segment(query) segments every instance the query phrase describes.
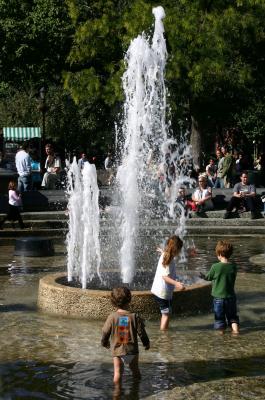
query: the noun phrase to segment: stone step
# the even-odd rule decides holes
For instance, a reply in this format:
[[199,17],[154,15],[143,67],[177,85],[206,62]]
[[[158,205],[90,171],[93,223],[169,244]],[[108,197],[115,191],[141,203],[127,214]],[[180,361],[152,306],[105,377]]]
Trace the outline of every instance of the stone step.
[[[21,230],[17,236],[10,236],[12,235],[1,237],[0,235],[0,248],[1,250],[1,246],[14,246],[16,238],[26,237],[30,236],[34,236],[35,238],[35,234],[33,235],[31,231],[31,234],[24,234],[25,230]],[[52,239],[53,243],[56,244],[62,245],[64,240],[64,237],[63,237],[48,235],[49,239]],[[41,234],[41,235],[38,236],[46,236]]]
[[[192,212],[191,214],[191,218],[193,219],[212,218],[219,218],[223,219],[224,216],[226,211],[224,210],[212,210],[214,211],[209,211],[204,213],[201,215],[197,215],[196,213]],[[232,212],[231,215],[233,217],[228,219],[251,219],[251,212],[246,212],[240,213],[236,212]],[[263,213],[259,211],[257,213],[260,219],[261,218],[263,217]]]
[[29,228],[21,229],[17,226],[19,225],[17,223],[15,229],[9,227],[4,229],[0,231],[0,239],[7,238],[25,237],[32,236],[46,236],[64,239],[65,235],[66,235],[67,231],[63,229],[35,229],[33,230]]
[[[187,221],[187,226],[210,226],[212,227],[217,225],[222,226],[265,226],[265,219],[261,213],[258,219],[251,219],[251,214],[246,212],[244,216],[241,214],[236,218],[223,219],[224,212],[212,211],[202,217],[193,214]],[[26,226],[30,229],[35,229],[39,228],[44,229],[57,229],[61,228],[66,229],[68,228],[68,215],[64,212],[44,212],[40,213],[22,213],[23,220]],[[177,220],[167,219],[152,219],[149,224],[149,226],[154,226],[161,227],[161,225],[176,225]],[[109,226],[113,226],[113,220],[110,214],[102,213],[101,216],[101,226],[108,228]],[[12,228],[11,222],[6,221],[3,229]],[[0,220],[3,218],[4,214],[0,215]]]
[[[67,211],[57,210],[59,211],[49,211],[27,212],[22,212],[21,214],[24,220],[64,220],[68,220],[68,215]],[[191,220],[198,219],[206,219],[204,218],[212,219],[217,218],[223,219],[224,213],[225,215],[225,210],[215,210],[204,213],[203,215],[199,216],[194,213],[191,213]],[[248,212],[244,212],[239,214],[233,213],[231,219],[250,219],[252,213]],[[112,218],[110,212],[105,211],[101,211],[100,214],[102,220],[108,220]],[[5,215],[4,213],[0,213],[0,221]],[[260,213],[259,215],[262,220],[263,214],[264,213]]]
[[187,226],[199,226],[197,225],[206,226],[226,226],[224,227],[231,226],[265,226],[265,220],[263,217],[258,219],[236,218],[231,219],[213,218],[193,218],[188,220],[187,222]]
[[187,230],[189,234],[201,234],[206,235],[207,233],[211,236],[212,234],[240,236],[246,235],[247,236],[254,235],[252,234],[259,235],[265,235],[265,224],[264,224],[260,226],[254,225],[237,226],[239,225],[231,226],[232,225],[226,226],[201,226],[203,225],[197,226],[188,226]]
[[[217,225],[213,226],[205,225],[191,225],[187,226],[187,234],[194,236],[204,236],[208,237],[215,236],[248,236],[252,235],[261,236],[265,236],[265,224],[260,226],[256,225],[233,225],[227,226]],[[64,241],[67,233],[67,229],[61,228],[54,229],[50,228],[44,229],[39,228],[31,229],[27,228],[22,230],[17,227],[16,229],[8,228],[0,231],[0,245],[11,244],[17,237],[39,236],[50,237],[59,242]],[[173,224],[162,224],[160,225],[152,225],[147,229],[140,231],[140,236],[144,236],[148,235],[155,236],[158,232],[163,236],[172,234],[175,230],[177,226]],[[110,235],[112,232],[112,226],[107,226],[101,233],[102,237]]]
[[[205,218],[193,217],[187,220],[187,227],[202,226],[207,226],[211,227],[220,226],[224,227],[233,226],[265,226],[265,219],[262,217],[258,219],[236,218],[229,219],[205,217]],[[49,229],[68,229],[68,219],[63,216],[57,219],[51,219],[51,216],[49,214],[49,219],[33,219],[33,215],[29,218],[24,213],[23,218],[24,223],[28,229],[34,230],[39,228],[44,230]],[[161,226],[172,226],[174,227],[177,223],[177,221],[170,220],[166,221],[162,220],[153,220],[147,225],[154,227],[161,228]],[[104,228],[113,227],[113,220],[109,219],[101,219],[101,226]],[[4,230],[12,228],[12,225],[10,221],[6,221],[4,225]],[[18,224],[16,221],[15,225],[17,228]]]
[[[67,220],[68,218],[67,212],[65,211],[41,211],[37,212],[21,212],[21,213],[23,220]],[[0,219],[2,219],[5,215],[4,213],[0,213]]]
[[[25,224],[26,229],[32,230],[41,229],[45,230],[62,229],[66,229],[68,228],[68,224],[67,220],[27,220],[23,217],[24,226]],[[3,230],[10,229],[12,228],[12,224],[10,221],[6,221],[3,227]],[[18,222],[15,222],[15,227],[18,228],[19,226]]]

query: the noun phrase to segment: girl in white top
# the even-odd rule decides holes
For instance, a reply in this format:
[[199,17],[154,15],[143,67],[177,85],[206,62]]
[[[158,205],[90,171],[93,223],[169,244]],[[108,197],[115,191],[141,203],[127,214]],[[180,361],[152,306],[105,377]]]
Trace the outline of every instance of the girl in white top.
[[171,303],[174,289],[184,290],[185,289],[184,285],[180,282],[176,280],[176,270],[175,257],[179,255],[179,254],[183,245],[182,241],[178,236],[174,235],[168,239],[165,248],[161,255],[158,263],[156,272],[151,290],[155,297],[155,299],[159,305],[161,313],[161,317],[160,330],[167,330],[169,325],[169,315],[171,312]]
[[20,206],[22,205],[21,196],[22,195],[17,192],[17,185],[15,181],[10,181],[8,186],[9,192],[9,204],[8,213],[1,222],[0,225],[0,229],[3,229],[3,225],[6,220],[8,220],[12,221],[12,225],[14,229],[14,221],[18,221],[21,229],[25,228],[24,227],[24,225],[20,212]]

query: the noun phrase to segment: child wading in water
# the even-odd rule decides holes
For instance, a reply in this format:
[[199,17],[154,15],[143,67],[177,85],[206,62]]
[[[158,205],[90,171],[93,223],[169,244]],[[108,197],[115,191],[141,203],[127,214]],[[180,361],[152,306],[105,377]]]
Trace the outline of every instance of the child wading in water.
[[209,281],[212,281],[212,291],[215,320],[214,326],[216,330],[219,330],[221,334],[223,334],[227,326],[231,327],[232,333],[237,334],[239,333],[239,318],[237,314],[237,306],[236,297],[234,289],[237,271],[237,267],[235,263],[228,261],[233,252],[233,245],[227,241],[218,241],[215,249],[217,257],[220,262],[213,264],[207,275],[201,274],[202,278]]
[[185,289],[184,285],[180,282],[176,280],[176,268],[175,257],[178,256],[182,248],[183,244],[182,240],[178,236],[174,235],[168,239],[165,249],[163,250],[158,263],[156,272],[151,290],[155,297],[155,299],[158,303],[161,313],[161,317],[160,330],[167,330],[169,325],[169,316],[171,312],[171,305],[173,294],[174,289],[184,290]]
[[24,227],[24,225],[20,212],[20,207],[22,203],[21,200],[21,196],[17,191],[17,185],[15,181],[10,181],[8,186],[9,192],[9,198],[8,213],[1,222],[0,225],[0,229],[3,229],[3,224],[4,224],[6,220],[8,220],[12,221],[12,226],[14,229],[14,221],[18,221],[21,229],[25,228]]
[[143,321],[136,313],[130,313],[127,309],[131,300],[131,291],[126,287],[119,287],[113,289],[111,293],[111,303],[118,309],[109,315],[104,325],[102,334],[101,345],[107,348],[110,348],[110,336],[111,338],[111,346],[114,368],[114,375],[113,382],[116,384],[120,382],[123,371],[123,364],[128,365],[132,372],[135,378],[140,378],[140,373],[138,363],[138,352],[139,354],[137,335],[139,336],[146,350],[150,349],[150,344]]

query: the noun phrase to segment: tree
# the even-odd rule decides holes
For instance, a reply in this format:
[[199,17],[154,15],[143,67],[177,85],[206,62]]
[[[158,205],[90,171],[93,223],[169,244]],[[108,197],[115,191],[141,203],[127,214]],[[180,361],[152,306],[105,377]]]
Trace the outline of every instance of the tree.
[[[181,0],[172,7],[169,6],[166,23],[170,53],[168,68],[168,77],[175,104],[185,104],[197,126],[192,132],[192,136],[201,136],[203,130],[219,128],[235,121],[234,115],[251,103],[255,97],[255,88],[263,78],[265,40],[264,20],[265,14],[265,3],[261,1],[192,1]],[[198,158],[201,152],[201,148],[195,148],[194,156]],[[203,142],[207,142],[206,136]],[[252,94],[252,99],[248,98]]]
[[27,88],[31,85],[37,87],[41,87],[44,83],[48,85],[61,82],[61,71],[65,68],[67,55],[70,49],[71,43],[72,26],[65,3],[60,0],[0,0],[0,44],[1,52],[0,75],[0,90],[4,91],[7,85],[19,89]]
[[[141,1],[135,2],[120,0],[101,0],[91,1],[88,6],[86,1],[67,0],[72,20],[75,26],[75,32],[73,44],[68,60],[70,67],[64,74],[65,87],[71,94],[77,104],[91,110],[91,113],[96,113],[96,126],[91,126],[90,135],[97,141],[97,145],[106,149],[112,144],[115,131],[114,122],[119,120],[117,115],[121,112],[123,97],[121,77],[125,67],[123,58],[131,39],[138,33],[139,29],[143,29],[144,23],[148,20],[147,27],[151,22],[151,6]],[[140,13],[137,8],[141,3],[143,11],[148,8],[148,12]],[[130,18],[135,16],[133,25]],[[140,28],[135,30],[135,24]]]
[[[129,0],[65,0],[0,0],[0,46],[1,50],[0,73],[0,115],[2,122],[9,121],[16,125],[23,121],[37,122],[40,116],[35,108],[35,95],[43,85],[47,85],[50,109],[47,115],[47,135],[62,135],[70,146],[76,146],[75,133],[81,147],[88,142],[89,146],[102,148],[112,144],[114,133],[114,121],[117,121],[123,99],[121,79],[125,66],[123,58],[131,40],[143,32],[151,33],[153,20],[152,7],[157,5],[156,1]],[[257,123],[262,119],[262,112],[254,112],[264,107],[265,91],[264,71],[265,37],[264,19],[265,15],[265,4],[263,0],[179,0],[160,0],[166,11],[165,28],[169,54],[166,75],[173,130],[177,133],[186,124],[191,130],[191,139],[194,149],[194,161],[199,164],[202,145],[213,144],[213,136],[225,126],[238,124],[255,135],[258,129],[262,136],[264,124]],[[64,85],[62,90],[62,76]]]
[[[178,120],[184,120],[188,115],[191,129],[191,140],[194,144],[194,161],[200,164],[201,142],[208,142],[207,131],[212,135],[226,125],[235,123],[235,116],[257,99],[256,89],[260,86],[264,88],[264,43],[265,32],[264,28],[265,6],[264,1],[244,0],[221,0],[215,1],[207,0],[180,0],[176,2],[166,0],[159,2],[166,10],[165,25],[169,55],[167,67],[167,82],[171,98],[171,107],[173,115],[173,126],[177,126]],[[86,9],[84,1],[69,0],[68,3],[75,26],[74,44],[70,53],[69,61],[73,70],[65,75],[65,84],[77,102],[86,97],[95,104],[99,101],[111,107],[122,100],[121,85],[120,79],[124,68],[122,51],[126,50],[130,40],[151,26],[152,17],[151,9],[155,2],[137,0],[129,2],[119,1],[92,1]]]

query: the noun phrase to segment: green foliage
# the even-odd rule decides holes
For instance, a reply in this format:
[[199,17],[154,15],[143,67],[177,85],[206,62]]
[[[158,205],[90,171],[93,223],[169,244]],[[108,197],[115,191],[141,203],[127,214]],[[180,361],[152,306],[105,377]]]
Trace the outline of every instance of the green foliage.
[[65,61],[71,45],[71,40],[72,24],[67,12],[67,8],[62,0],[0,0],[0,45],[1,51],[0,74],[0,81],[8,83],[12,86],[21,88],[29,86],[30,82],[39,85],[60,82],[61,78],[61,71],[65,66]]
[[[261,1],[236,1],[220,0],[215,2],[198,0],[193,1],[183,0],[176,2],[165,0],[160,3],[166,10],[165,27],[169,53],[167,68],[167,84],[171,95],[170,100],[173,117],[173,124],[184,121],[190,113],[198,122],[204,132],[235,122],[242,109],[246,109],[249,103],[255,103],[256,91],[252,89],[259,86],[263,78],[265,34],[264,26],[265,3]],[[138,0],[129,2],[115,1],[91,1],[89,7],[85,8],[85,1],[67,0],[75,26],[74,42],[69,58],[71,65],[82,70],[65,73],[65,87],[69,89],[76,101],[89,97],[93,103],[100,101],[112,106],[122,100],[121,77],[124,69],[123,56],[131,40],[143,31],[149,32],[153,19],[151,9],[157,3]]]
[[[86,9],[86,16],[84,3],[73,0],[68,0],[67,3],[76,28],[73,45],[68,58],[70,65],[70,70],[64,74],[65,82],[65,87],[70,90],[76,102],[86,99],[89,97],[95,101],[104,101],[108,104],[113,104],[113,99],[121,99],[120,77],[119,73],[123,56],[121,42],[120,19],[126,3],[121,1],[92,1]],[[79,11],[77,11],[77,3],[79,3]]]
[[264,106],[265,102],[265,97],[252,104],[246,109],[242,112],[234,115],[237,124],[242,130],[248,139],[252,141],[254,140],[258,143],[260,143],[264,140],[265,124]]
[[[21,91],[10,88],[7,84],[2,83],[3,90],[0,90],[0,119],[2,127],[11,126],[39,126],[41,121],[40,118],[40,114],[37,109],[36,103],[35,92],[32,88],[28,88],[27,90]],[[6,94],[3,97],[3,91]]]
[[212,7],[202,6],[200,1],[189,2],[181,1],[181,9],[177,4],[169,10],[166,20],[166,28],[170,49],[170,56],[168,68],[168,78],[176,81],[181,91],[188,93],[190,102],[196,102],[211,96],[214,101],[216,93],[223,92],[224,97],[230,94],[231,99],[236,92],[242,92],[254,83],[255,79],[253,65],[257,61],[249,59],[248,54],[259,41],[264,41],[264,34],[263,21],[265,14],[265,7],[260,11],[260,15],[256,16],[256,12],[249,6],[247,11],[235,6],[232,2],[210,2]]
[[[44,83],[48,90],[47,135],[64,138],[68,147],[91,146],[102,148],[113,141],[114,123],[118,116],[123,98],[121,78],[125,68],[124,55],[132,39],[144,31],[151,36],[154,22],[151,8],[158,5],[156,1],[129,0],[0,0],[0,47],[2,52],[0,62],[0,116],[2,123],[15,125],[40,122],[41,115],[36,108],[36,99],[34,95]],[[263,137],[265,124],[263,114],[265,94],[264,56],[265,52],[265,2],[261,0],[177,0],[161,0],[159,4],[165,8],[166,16],[164,21],[168,50],[168,60],[166,73],[173,132],[188,125],[191,117],[198,122],[205,141],[211,145],[217,129],[238,124],[246,131],[246,136]]]

